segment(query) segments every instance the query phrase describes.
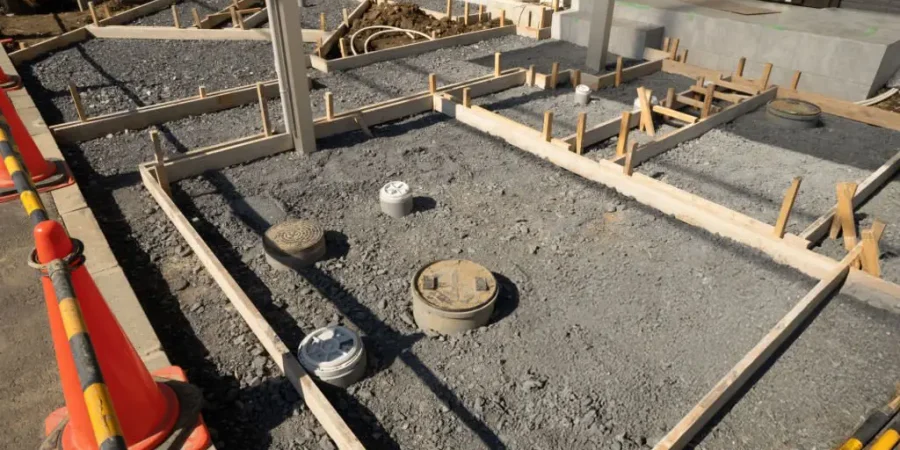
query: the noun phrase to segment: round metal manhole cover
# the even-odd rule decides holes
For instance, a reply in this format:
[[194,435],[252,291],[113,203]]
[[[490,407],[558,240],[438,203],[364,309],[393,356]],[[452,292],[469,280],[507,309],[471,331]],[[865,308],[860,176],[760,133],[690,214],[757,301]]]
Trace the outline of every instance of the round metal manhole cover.
[[821,114],[821,109],[816,105],[812,103],[800,100],[792,99],[777,99],[770,102],[767,107],[770,112],[780,115],[783,115],[794,118],[817,117]]
[[463,312],[477,309],[493,301],[496,297],[498,288],[496,279],[490,271],[484,267],[471,261],[465,260],[442,260],[430,264],[421,269],[413,280],[415,292],[423,302],[439,310],[450,312]]
[[275,225],[269,228],[265,233],[266,241],[273,249],[288,255],[294,255],[302,253],[307,250],[320,244],[324,238],[324,229],[316,223],[311,221],[297,219],[293,219]]

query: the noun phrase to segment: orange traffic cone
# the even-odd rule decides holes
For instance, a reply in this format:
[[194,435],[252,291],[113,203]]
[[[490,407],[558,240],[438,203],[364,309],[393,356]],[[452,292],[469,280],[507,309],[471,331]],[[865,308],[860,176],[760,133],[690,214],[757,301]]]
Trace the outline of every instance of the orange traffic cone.
[[[14,151],[17,151],[31,176],[33,182],[40,191],[44,191],[51,187],[57,187],[70,184],[75,181],[68,174],[67,169],[62,161],[49,161],[44,158],[18,114],[6,93],[2,92],[0,96],[0,128],[4,131],[0,135],[0,140],[8,140]],[[0,163],[0,202],[9,197],[15,198],[15,188],[12,178],[4,165]]]
[[0,67],[0,89],[7,90],[13,90],[21,88],[22,86],[21,78],[16,75],[7,75]]
[[[69,257],[74,262],[70,273],[75,296],[81,309],[89,340],[92,344],[126,443],[131,450],[155,449],[176,433],[181,439],[183,449],[204,449],[209,447],[209,434],[199,415],[199,400],[202,396],[186,395],[183,373],[177,368],[167,368],[164,373],[182,380],[156,381],[146,368],[99,292],[91,276],[83,265],[83,259],[71,257],[76,247],[58,222],[48,220],[40,223],[34,229],[37,263],[44,264],[56,259]],[[63,321],[52,280],[45,273],[42,279],[51,330],[66,406],[50,415],[45,422],[46,434],[59,433],[54,439],[60,444],[57,448],[68,450],[98,449],[94,425],[89,417],[75,361]]]

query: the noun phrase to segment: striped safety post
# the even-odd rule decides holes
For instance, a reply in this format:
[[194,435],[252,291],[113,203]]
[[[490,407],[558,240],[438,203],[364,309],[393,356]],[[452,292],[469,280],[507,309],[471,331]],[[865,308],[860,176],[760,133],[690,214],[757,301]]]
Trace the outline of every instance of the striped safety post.
[[0,152],[4,165],[12,180],[21,202],[27,214],[35,225],[49,218],[45,210],[39,195],[26,168],[22,161],[20,156],[13,148],[9,141],[9,136],[4,128],[0,126]]

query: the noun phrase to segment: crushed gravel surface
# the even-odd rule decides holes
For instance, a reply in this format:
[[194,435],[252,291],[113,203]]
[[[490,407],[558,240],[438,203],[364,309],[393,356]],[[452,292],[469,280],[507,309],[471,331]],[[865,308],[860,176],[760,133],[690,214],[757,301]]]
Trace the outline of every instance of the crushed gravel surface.
[[[435,113],[374,127],[374,140],[353,132],[319,141],[320,152],[307,157],[292,152],[185,180],[173,186],[175,201],[288,345],[294,349],[306,331],[337,322],[362,332],[369,356],[367,378],[346,391],[326,389],[330,399],[369,448],[442,449],[506,448],[635,449],[652,446],[814,283],[756,253],[668,218]],[[330,441],[140,183],[135,166],[152,157],[145,130],[132,130],[63,149],[90,204],[169,355],[205,393],[204,413],[218,448],[333,449]],[[843,296],[834,300],[804,335],[705,439],[700,449],[821,448],[835,444],[867,410],[885,403],[898,370],[896,317],[868,309]],[[272,78],[271,52],[266,43],[115,41],[94,40],[22,67],[26,84],[49,124],[75,118],[66,90],[69,78],[84,86],[94,110],[107,112],[194,94],[201,83],[210,91]],[[313,111],[322,116],[321,93],[333,91],[338,111],[425,90],[428,73],[437,73],[442,84],[489,74],[495,51],[504,51],[504,67],[536,65],[544,73],[555,59],[565,68],[580,66],[584,48],[513,36],[328,75],[314,73]],[[503,293],[491,325],[460,337],[427,336],[416,330],[409,308],[408,279],[422,264],[438,258],[471,258],[499,275]],[[319,221],[328,231],[330,258],[301,273],[272,272],[261,255],[260,236],[267,225],[290,215]],[[260,132],[258,104],[168,123],[162,129],[166,151],[179,152]],[[399,221],[378,212],[377,189],[394,178],[408,182],[416,193],[417,213]],[[499,111],[535,126],[529,112],[557,108],[561,135],[577,114],[564,95],[535,97]],[[607,99],[589,107],[597,123],[630,106],[634,85],[599,93]],[[650,77],[640,82],[662,92],[667,82],[679,87],[685,79]],[[674,170],[646,164],[641,170],[666,170],[672,184],[682,182]],[[484,99],[493,105],[517,102],[502,94]],[[270,114],[280,128],[280,105],[269,101]],[[733,207],[734,195],[711,199]],[[676,160],[691,143],[665,155]],[[91,90],[107,91],[105,105]],[[779,199],[793,172],[777,190]]]

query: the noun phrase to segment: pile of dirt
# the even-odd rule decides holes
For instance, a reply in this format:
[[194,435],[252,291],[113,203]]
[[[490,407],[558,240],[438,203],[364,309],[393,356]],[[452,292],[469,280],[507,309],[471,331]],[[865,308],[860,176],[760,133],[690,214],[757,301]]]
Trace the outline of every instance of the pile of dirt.
[[[388,26],[417,31],[434,38],[442,38],[469,32],[487,29],[499,26],[499,19],[492,21],[485,20],[479,23],[477,19],[467,25],[462,21],[451,20],[446,17],[439,19],[433,17],[421,9],[419,5],[410,3],[372,5],[362,17],[353,21],[350,30],[347,34],[348,43],[351,36],[358,32],[353,41],[353,46],[358,54],[365,53],[364,45],[367,39],[374,34],[385,30],[377,29],[364,30],[365,28],[375,26]],[[372,51],[409,44],[413,42],[426,40],[424,36],[413,34],[409,35],[398,32],[381,34],[369,42],[368,49]],[[340,57],[339,51],[329,56]],[[478,10],[473,10],[472,15],[476,14]]]
[[[23,42],[27,44],[35,43],[87,25],[92,22],[89,10],[81,11],[74,5],[67,5],[62,11],[44,14],[36,14],[0,15],[0,38],[11,38],[16,42]],[[106,18],[105,12],[107,8],[112,14],[129,9],[137,5],[134,0],[109,0],[102,2],[95,2],[95,9],[100,19]],[[14,50],[18,48],[16,44],[6,50]]]

